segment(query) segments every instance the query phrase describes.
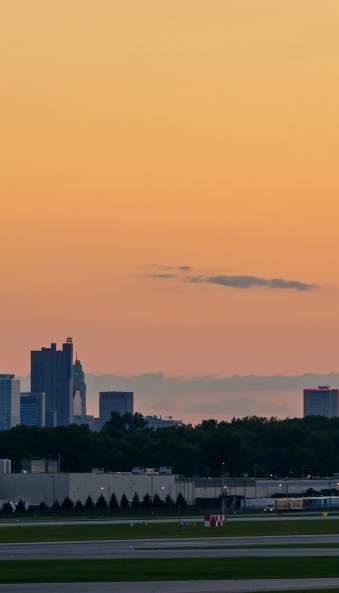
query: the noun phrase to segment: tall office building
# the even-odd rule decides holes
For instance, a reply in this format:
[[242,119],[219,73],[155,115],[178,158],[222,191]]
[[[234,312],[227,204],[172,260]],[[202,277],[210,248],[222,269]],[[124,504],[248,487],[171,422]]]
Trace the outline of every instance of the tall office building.
[[73,415],[77,416],[86,417],[86,389],[85,376],[82,365],[79,359],[77,357],[73,366]]
[[116,412],[122,415],[122,414],[129,413],[133,414],[134,406],[134,396],[133,392],[111,391],[106,392],[100,392],[99,399],[99,417],[101,422],[104,423],[110,420],[112,412]]
[[339,389],[330,388],[329,386],[319,386],[318,388],[304,389],[304,417],[309,416],[325,416],[329,418],[339,416]]
[[20,423],[20,381],[16,379],[14,375],[10,374],[0,374],[0,430],[8,430]]
[[21,393],[20,400],[20,425],[30,426],[45,427],[45,393],[29,393]]
[[40,351],[31,351],[31,392],[38,393],[45,393],[46,422],[46,426],[65,426],[70,424],[72,420],[73,410],[73,346],[71,338],[67,338],[66,342],[62,345],[62,350],[58,350],[55,343],[51,344],[50,348],[43,347]]

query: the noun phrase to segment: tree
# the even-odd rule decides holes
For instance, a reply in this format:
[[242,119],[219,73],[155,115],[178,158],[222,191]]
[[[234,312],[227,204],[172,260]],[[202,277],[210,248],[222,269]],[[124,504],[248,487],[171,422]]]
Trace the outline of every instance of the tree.
[[108,509],[107,501],[106,500],[103,494],[101,494],[98,499],[96,503],[96,509],[102,511],[107,511]]
[[117,433],[133,433],[139,431],[143,431],[147,427],[147,423],[144,418],[140,413],[130,414],[131,413],[120,414],[116,412],[111,412],[111,419],[104,425],[103,430],[104,432],[108,432],[112,434]]
[[19,500],[18,504],[16,506],[16,512],[19,513],[25,513],[26,511],[26,505],[24,501],[23,500]]
[[109,507],[112,512],[117,512],[119,509],[119,505],[115,494],[113,493],[111,497]]
[[134,510],[139,510],[141,505],[140,506],[140,502],[138,494],[135,491],[131,505],[131,508]]
[[74,510],[75,512],[79,512],[79,513],[83,511],[84,507],[84,506],[80,500],[78,499],[75,504],[74,506]]
[[90,511],[94,510],[95,506],[93,501],[91,497],[92,496],[88,496],[88,497],[85,503],[84,508],[87,510],[85,511]]
[[56,500],[51,507],[51,510],[56,512],[60,511],[60,507],[61,508],[59,503],[58,500]]
[[167,509],[171,510],[174,506],[174,503],[170,495],[168,494],[166,497],[164,505]]
[[14,512],[13,511],[13,507],[10,502],[5,502],[2,507],[2,512],[6,514]]
[[182,508],[186,507],[186,502],[184,497],[180,492],[177,497],[176,505],[178,508]]
[[68,497],[66,497],[63,502],[61,506],[62,510],[67,511],[73,511],[74,507],[74,504],[72,500]]
[[43,512],[49,509],[48,505],[46,505],[46,503],[42,501],[39,505],[39,511]]
[[125,494],[124,493],[121,499],[120,506],[121,510],[128,510],[129,508],[129,503],[127,498]]
[[143,498],[143,500],[142,505],[144,509],[150,509],[152,506],[152,500],[149,494],[147,493],[146,493]]
[[156,509],[160,509],[164,504],[162,500],[160,499],[159,495],[155,493],[153,499],[153,504],[152,506]]

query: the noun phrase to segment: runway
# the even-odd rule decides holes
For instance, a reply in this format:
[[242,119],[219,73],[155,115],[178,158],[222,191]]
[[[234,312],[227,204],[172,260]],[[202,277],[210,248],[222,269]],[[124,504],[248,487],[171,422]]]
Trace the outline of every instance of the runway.
[[317,578],[313,579],[272,579],[215,581],[211,580],[201,581],[189,581],[127,582],[121,583],[117,582],[105,583],[100,582],[86,583],[63,583],[0,585],[0,593],[93,593],[93,590],[97,593],[250,593],[270,591],[280,591],[314,589],[339,588],[339,578]]
[[[175,539],[91,541],[18,543],[0,544],[0,560],[84,559],[100,559],[193,558],[215,558],[270,557],[302,556],[315,557],[326,556],[339,557],[339,548],[306,548],[302,545],[310,544],[339,543],[339,535],[308,536],[278,536],[243,538],[211,538],[207,540],[203,538],[179,540]],[[299,544],[300,548],[281,548],[277,547],[259,548],[251,548],[247,546],[263,545],[276,546],[290,544]],[[226,546],[240,546],[240,549],[220,548]],[[213,546],[220,546],[214,550]]]

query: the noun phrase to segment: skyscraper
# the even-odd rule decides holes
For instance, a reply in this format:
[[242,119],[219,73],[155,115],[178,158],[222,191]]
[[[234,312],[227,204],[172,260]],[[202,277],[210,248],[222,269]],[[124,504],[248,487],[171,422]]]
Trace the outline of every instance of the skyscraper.
[[8,430],[20,423],[20,381],[16,379],[14,375],[10,374],[0,374],[0,430]]
[[43,347],[40,351],[31,351],[31,391],[35,393],[45,393],[46,417],[46,426],[65,426],[70,424],[72,419],[73,393],[73,346],[71,338],[67,338],[66,342],[62,345],[62,350],[57,350],[56,344],[52,343],[50,348]]
[[133,392],[111,391],[106,392],[100,392],[99,399],[99,417],[101,422],[104,423],[110,420],[112,411],[121,414],[129,413],[133,414],[134,404],[133,400],[134,396]]
[[304,389],[304,417],[309,416],[325,416],[329,418],[339,416],[339,390],[325,386],[319,386],[318,388]]
[[[82,365],[79,359],[77,357],[73,366],[73,415],[79,415],[84,418],[86,415],[86,389],[85,376]],[[75,403],[77,408],[79,397],[80,399],[80,410],[74,408]],[[80,414],[77,413],[80,411]]]
[[30,426],[45,427],[45,393],[29,393],[21,393],[20,400],[20,425]]

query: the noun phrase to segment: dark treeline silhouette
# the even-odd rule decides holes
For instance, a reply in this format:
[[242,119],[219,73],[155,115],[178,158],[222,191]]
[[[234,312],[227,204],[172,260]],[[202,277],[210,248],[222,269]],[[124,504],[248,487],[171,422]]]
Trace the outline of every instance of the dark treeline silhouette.
[[0,432],[0,457],[12,459],[14,470],[20,470],[20,460],[30,457],[44,457],[60,455],[62,472],[86,472],[97,466],[110,471],[129,471],[135,466],[148,467],[171,466],[175,473],[190,476],[219,476],[223,471],[231,476],[254,475],[258,477],[277,476],[301,477],[307,475],[329,476],[339,471],[339,418],[310,417],[303,419],[298,418],[281,420],[250,417],[224,422],[206,420],[194,427],[190,425],[154,430],[147,428],[144,420],[140,414],[120,416],[113,413],[111,421],[106,424],[101,432],[91,433],[86,425],[42,429],[19,426],[9,431]]
[[170,511],[179,512],[187,506],[186,500],[180,492],[175,501],[168,494],[163,501],[156,492],[152,497],[147,493],[141,500],[136,492],[131,502],[124,493],[119,502],[114,492],[109,501],[101,494],[95,502],[89,495],[84,503],[79,500],[74,501],[67,497],[61,502],[56,501],[49,507],[46,503],[42,502],[37,506],[28,506],[24,500],[20,500],[16,505],[10,502],[5,502],[2,507],[0,514],[10,514],[17,513],[35,512],[50,514],[59,514],[82,513],[86,515],[91,514],[109,513],[112,514],[119,513],[123,514],[130,513],[135,514],[139,512],[142,514],[146,511],[150,513],[157,512],[166,512]]

